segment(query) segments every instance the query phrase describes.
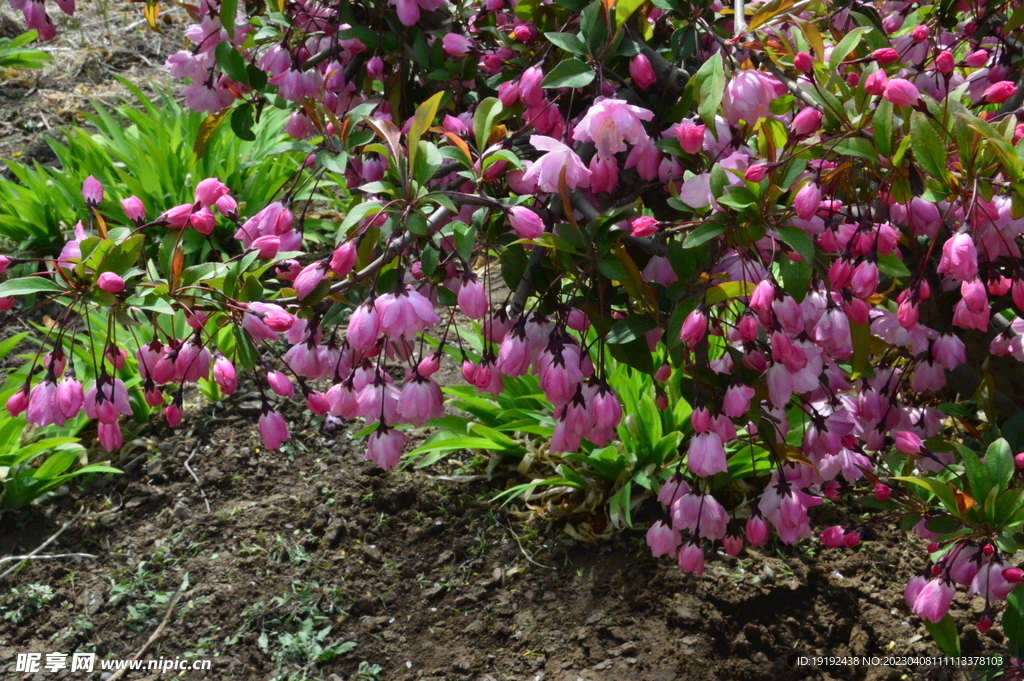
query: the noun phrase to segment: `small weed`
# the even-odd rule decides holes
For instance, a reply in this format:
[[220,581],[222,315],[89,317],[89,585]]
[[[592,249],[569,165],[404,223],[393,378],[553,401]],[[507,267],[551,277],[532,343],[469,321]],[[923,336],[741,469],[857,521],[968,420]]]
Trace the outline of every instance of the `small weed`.
[[375,664],[371,664],[363,660],[354,674],[349,677],[349,681],[380,681],[382,672],[382,666]]
[[56,595],[50,586],[41,584],[31,584],[26,586],[11,588],[11,594],[17,607],[4,613],[3,618],[15,625],[19,625],[53,600]]

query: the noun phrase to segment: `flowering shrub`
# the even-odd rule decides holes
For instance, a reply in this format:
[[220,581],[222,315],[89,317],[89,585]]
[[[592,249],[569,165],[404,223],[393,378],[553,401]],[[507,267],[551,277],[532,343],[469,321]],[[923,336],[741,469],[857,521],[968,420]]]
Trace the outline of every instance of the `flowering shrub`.
[[[397,465],[408,439],[402,424],[423,425],[443,415],[443,394],[433,378],[445,350],[457,354],[465,382],[496,397],[531,372],[551,411],[548,423],[510,429],[542,436],[550,456],[598,472],[630,437],[647,439],[659,452],[638,469],[667,512],[647,536],[653,553],[673,555],[684,570],[702,574],[707,546],[719,541],[731,555],[776,536],[787,544],[813,537],[810,508],[857,499],[889,511],[930,541],[928,567],[907,586],[907,603],[948,651],[957,647],[949,608],[959,583],[986,600],[978,630],[990,627],[999,601],[1010,598],[1011,649],[1020,647],[1020,569],[1009,565],[1021,521],[1021,475],[989,382],[972,408],[944,401],[968,356],[964,332],[995,330],[988,353],[1024,359],[1024,279],[1019,240],[1024,230],[1024,126],[1019,123],[1022,5],[884,2],[842,8],[781,2],[750,3],[741,17],[720,2],[533,0],[452,5],[442,0],[323,4],[310,0],[256,6],[203,0],[185,33],[192,46],[167,59],[189,107],[207,113],[205,132],[227,123],[244,140],[267,107],[289,110],[286,134],[310,144],[306,161],[270,204],[239,209],[230,188],[213,177],[196,182],[194,200],[148,215],[129,197],[122,217],[98,210],[104,187],[89,180],[82,191],[89,215],[46,271],[0,284],[0,296],[42,295],[67,301],[39,376],[8,400],[8,410],[42,426],[83,410],[99,422],[99,441],[110,450],[120,444],[119,418],[132,411],[115,370],[123,359],[115,340],[96,350],[96,380],[85,389],[60,354],[67,330],[97,307],[141,338],[138,363],[147,403],[162,406],[172,427],[182,419],[182,387],[212,377],[226,395],[236,389],[238,367],[251,373],[262,396],[261,435],[271,450],[289,438],[275,400],[301,399],[317,415],[367,420],[367,458],[386,468]],[[344,212],[333,251],[306,253],[304,191],[329,173],[342,175]],[[209,235],[219,223],[236,230],[237,253],[185,268],[182,243],[188,234]],[[613,360],[649,378],[627,399],[612,380]],[[18,0],[28,23],[47,39],[53,25],[39,0]],[[856,546],[860,528],[836,526],[818,533],[829,549]],[[466,352],[458,314],[480,324],[480,353]],[[438,349],[418,340],[428,328],[442,337]],[[687,422],[658,423],[657,411],[679,415]],[[396,384],[388,368],[404,368],[405,380]]]

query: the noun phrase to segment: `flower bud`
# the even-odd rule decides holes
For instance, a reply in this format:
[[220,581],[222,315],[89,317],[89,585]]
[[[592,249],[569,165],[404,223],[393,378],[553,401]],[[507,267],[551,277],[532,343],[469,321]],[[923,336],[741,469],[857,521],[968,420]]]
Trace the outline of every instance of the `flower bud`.
[[794,58],[794,67],[798,70],[805,74],[810,74],[813,69],[813,61],[811,56],[806,52],[798,52]]
[[106,292],[113,294],[121,292],[125,286],[123,279],[118,275],[110,271],[101,273],[97,281],[99,288]]
[[873,59],[880,65],[889,64],[900,59],[898,51],[890,47],[888,48],[881,48],[872,52],[871,57]]
[[645,90],[658,81],[648,58],[641,52],[636,55],[632,60],[629,67],[629,73],[634,82],[641,90]]
[[94,176],[90,175],[86,179],[83,184],[82,192],[83,198],[88,207],[96,207],[103,201],[103,186]]
[[146,215],[145,206],[139,198],[133,195],[121,201],[121,206],[127,218],[137,225],[144,224]]
[[949,74],[953,71],[955,61],[952,53],[947,50],[943,50],[935,57],[935,67],[940,73]]

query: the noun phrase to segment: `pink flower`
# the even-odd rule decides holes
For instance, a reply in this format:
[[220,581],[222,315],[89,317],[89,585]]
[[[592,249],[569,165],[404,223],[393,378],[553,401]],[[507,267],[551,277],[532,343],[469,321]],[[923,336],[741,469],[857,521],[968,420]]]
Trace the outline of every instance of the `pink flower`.
[[207,178],[199,182],[196,188],[194,196],[195,202],[199,203],[206,207],[212,206],[220,199],[228,193],[228,187],[217,178]]
[[724,414],[732,418],[739,418],[745,415],[750,409],[750,402],[755,393],[754,389],[739,382],[734,382],[726,391],[723,401],[722,410]]
[[489,303],[483,284],[474,277],[464,279],[458,293],[457,298],[458,305],[461,311],[470,319],[481,319],[485,317],[488,311]]
[[279,412],[270,409],[268,405],[264,405],[262,414],[259,419],[259,429],[264,445],[270,450],[275,450],[280,447],[283,442],[290,438],[288,428],[283,417]]
[[589,187],[592,173],[570,147],[552,138],[533,134],[530,138],[531,145],[538,150],[547,152],[531,165],[522,178],[523,182],[534,182],[538,189],[544,192],[553,193],[559,191],[559,179],[564,168],[566,186],[571,189],[578,187]]
[[310,390],[306,396],[306,407],[313,413],[318,416],[322,417],[326,415],[330,409],[330,405],[328,400],[324,393],[314,390]]
[[655,218],[648,216],[640,216],[631,221],[632,236],[637,237],[647,237],[652,236],[657,233],[658,222]]
[[799,219],[804,220],[810,220],[817,212],[821,204],[821,191],[817,184],[812,181],[807,181],[796,194],[793,200],[793,207]]
[[820,129],[823,117],[821,112],[811,107],[805,107],[795,116],[791,125],[791,129],[794,134],[800,136],[810,135]]
[[303,268],[293,282],[293,286],[297,297],[301,300],[308,296],[326,277],[326,272],[327,264],[323,261],[316,261]]
[[950,74],[953,70],[955,64],[955,60],[951,52],[947,50],[942,50],[935,58],[934,63],[936,70],[943,74]]
[[578,387],[583,378],[583,373],[581,367],[579,347],[566,343],[560,347],[548,348],[541,354],[538,364],[538,372],[540,387],[554,406],[561,406],[569,402],[576,393]]
[[641,90],[645,90],[658,81],[649,60],[643,53],[639,53],[631,60],[629,68],[629,73],[634,82]]
[[63,425],[65,420],[59,409],[58,402],[58,385],[49,376],[48,379],[36,384],[32,389],[29,398],[26,418],[28,423],[41,427],[54,424]]
[[695,154],[702,150],[704,142],[706,127],[705,125],[698,125],[688,122],[684,122],[675,127],[675,132],[681,148],[685,152],[691,154]]
[[[775,93],[761,74],[756,71],[744,69],[740,71],[728,84],[725,91],[723,102],[725,117],[730,125],[737,125],[741,120],[752,127],[759,119],[771,116],[770,105]],[[715,55],[715,59],[721,58]]]
[[82,193],[85,202],[88,207],[96,207],[103,201],[103,186],[94,176],[90,175],[86,179],[83,184]]
[[373,300],[368,300],[363,304],[359,305],[353,312],[350,318],[346,333],[347,342],[355,349],[368,349],[374,345],[380,332],[379,316],[376,310]]
[[823,545],[827,548],[839,548],[844,546],[845,529],[841,526],[836,525],[828,528],[820,533],[820,537]]
[[383,423],[367,438],[367,451],[364,458],[372,461],[385,470],[390,468],[398,463],[405,443],[409,438],[398,430],[389,427]]
[[461,58],[466,56],[474,49],[475,45],[473,41],[457,33],[447,33],[442,40],[442,45],[444,50],[449,56]]
[[684,343],[693,346],[697,344],[703,340],[707,334],[708,322],[707,314],[701,308],[697,308],[689,313],[684,321],[680,331],[680,340]]
[[955,595],[955,589],[951,583],[943,579],[932,579],[922,586],[915,599],[912,608],[913,612],[923,619],[936,623],[944,618],[950,606]]
[[813,69],[813,61],[811,56],[806,52],[801,51],[796,54],[794,58],[794,67],[798,70],[805,74],[811,73]]
[[686,544],[680,551],[678,555],[678,566],[685,571],[694,573],[700,576],[704,574],[704,554],[702,548],[695,540]]
[[417,427],[425,425],[430,419],[444,416],[443,395],[438,384],[417,374],[402,388],[398,404],[398,414],[407,422]]
[[1003,80],[988,87],[985,91],[984,96],[984,100],[989,103],[1001,104],[1016,94],[1018,88],[1010,81]]
[[895,78],[889,80],[884,89],[883,97],[898,106],[905,106],[910,107],[916,105],[920,99],[919,91],[910,81],[900,78]]
[[932,356],[937,363],[947,370],[951,371],[960,365],[966,363],[966,347],[962,340],[950,333],[942,333],[934,342],[932,346]]
[[134,195],[122,200],[121,204],[125,215],[137,225],[144,224],[146,215],[145,206],[139,198]]
[[[543,91],[541,88],[541,84],[544,78],[543,72],[539,66],[534,66],[527,69],[520,78],[519,91],[519,98],[529,107],[537,107],[541,105],[545,102]],[[540,149],[535,143],[536,148]]]
[[100,289],[108,293],[115,294],[123,290],[125,285],[123,279],[115,273],[110,271],[101,273],[96,283]]
[[543,220],[533,211],[523,206],[514,206],[509,209],[508,215],[510,223],[519,238],[526,239],[535,239],[540,237],[544,233],[545,229]]
[[949,274],[955,280],[962,283],[974,279],[978,274],[978,251],[974,244],[974,239],[965,231],[960,231],[942,245],[942,256],[939,260],[939,265],[936,271],[941,274]]
[[57,399],[57,405],[59,413],[64,420],[70,419],[76,416],[82,409],[84,405],[84,395],[83,388],[80,382],[72,376],[70,376],[61,381],[58,386]]
[[646,534],[646,541],[654,557],[658,557],[664,555],[674,555],[681,542],[681,538],[679,530],[673,527],[664,519],[653,524]]
[[236,372],[234,366],[225,356],[218,354],[214,362],[213,375],[215,381],[225,395],[230,395],[234,393],[238,384]]
[[92,419],[96,419],[104,423],[115,423],[119,415],[129,416],[133,413],[125,386],[121,379],[111,379],[109,375],[100,377],[89,389],[84,396],[84,406],[87,416]]
[[967,55],[964,60],[967,65],[972,68],[979,68],[984,67],[988,62],[989,58],[989,54],[985,49],[980,49]]
[[747,541],[751,546],[760,547],[766,542],[769,535],[769,528],[767,523],[758,511],[755,514],[750,516],[745,526],[745,533]]
[[98,425],[98,438],[102,447],[109,453],[121,447],[123,443],[122,433],[119,426],[116,422],[110,423],[100,422]]
[[743,549],[744,543],[743,536],[736,534],[727,535],[722,541],[727,554],[733,557],[738,557]]
[[29,402],[29,394],[27,388],[23,387],[9,397],[6,403],[6,407],[9,413],[12,417],[16,417],[27,409]]
[[354,242],[345,242],[334,251],[330,260],[329,265],[330,269],[339,277],[344,278],[351,271],[355,264],[357,257],[357,249]]
[[873,51],[870,56],[880,65],[888,64],[899,60],[900,56],[898,51],[890,47],[886,48],[880,48]]
[[271,331],[280,333],[287,331],[292,328],[297,319],[278,305],[271,303],[263,303],[257,302],[248,304],[250,312],[261,320]]
[[380,331],[396,340],[400,336],[410,339],[426,328],[441,321],[429,300],[410,286],[406,286],[404,290],[386,294],[377,298],[374,303],[379,319]]
[[169,427],[173,428],[180,424],[183,416],[183,407],[179,404],[173,403],[164,408],[165,415]]
[[277,76],[270,78],[268,82],[278,86],[278,93],[282,98],[301,103],[307,97],[317,97],[324,79],[317,69],[301,71],[291,69]]
[[868,94],[879,96],[884,95],[889,80],[887,75],[884,71],[880,70],[869,75],[865,81],[865,89]]
[[691,440],[689,445],[687,462],[689,470],[696,475],[703,477],[728,470],[726,455],[721,437],[715,432],[711,431],[696,435]]
[[216,220],[214,214],[205,206],[191,213],[189,217],[188,224],[201,234],[208,235],[212,233],[216,225]]
[[266,379],[271,389],[277,394],[283,397],[290,399],[294,397],[294,386],[286,374],[281,371],[273,370],[266,373]]
[[613,99],[599,96],[580,122],[573,128],[573,136],[578,141],[591,141],[595,143],[598,157],[607,159],[616,153],[626,150],[625,141],[635,145],[647,140],[648,136],[641,122],[653,120],[653,112],[627,103],[623,100]]

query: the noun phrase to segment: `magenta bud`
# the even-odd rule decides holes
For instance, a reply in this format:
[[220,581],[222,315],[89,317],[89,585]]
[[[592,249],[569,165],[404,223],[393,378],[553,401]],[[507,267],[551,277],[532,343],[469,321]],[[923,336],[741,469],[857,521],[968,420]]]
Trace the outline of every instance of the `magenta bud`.
[[82,193],[87,206],[92,207],[98,206],[103,201],[103,186],[94,176],[90,175],[86,179],[83,184]]
[[798,52],[794,58],[794,67],[798,70],[805,74],[810,74],[813,69],[813,58],[806,52]]
[[1024,570],[1014,567],[1003,569],[1002,575],[1005,580],[1011,583],[1019,583],[1024,581]]
[[890,487],[882,483],[875,483],[874,496],[878,501],[884,501],[891,497],[892,491]]
[[634,82],[641,90],[645,90],[658,81],[648,58],[642,53],[638,53],[631,62],[629,68],[630,75]]
[[116,294],[122,291],[125,286],[123,279],[117,274],[108,271],[101,273],[97,281],[97,285],[104,291],[112,294]]
[[126,217],[138,226],[145,222],[146,214],[145,207],[140,198],[133,195],[121,201],[121,205]]

